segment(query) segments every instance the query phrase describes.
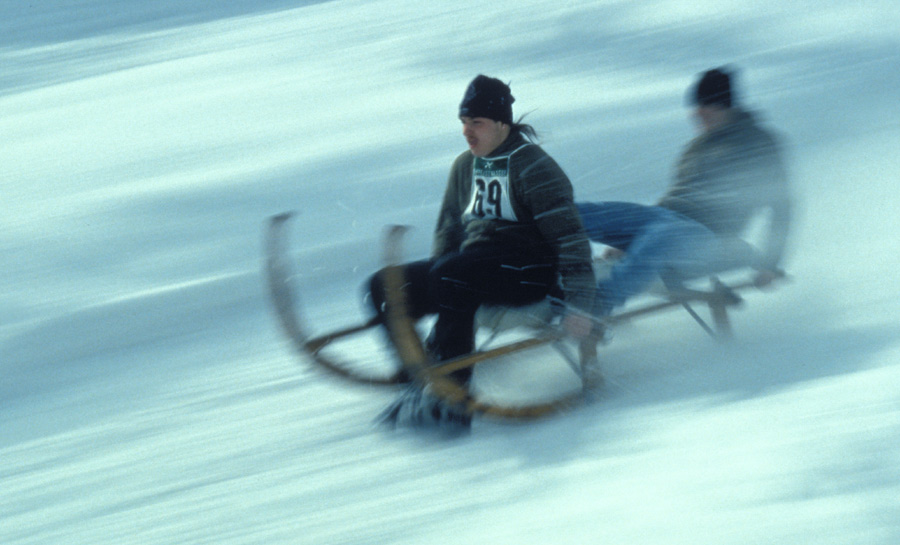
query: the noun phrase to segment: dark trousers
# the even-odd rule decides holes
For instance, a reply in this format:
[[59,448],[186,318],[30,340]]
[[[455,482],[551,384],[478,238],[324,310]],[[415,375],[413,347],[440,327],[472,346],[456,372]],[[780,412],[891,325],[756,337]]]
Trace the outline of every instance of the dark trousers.
[[[479,245],[438,258],[409,263],[403,266],[406,280],[404,287],[410,316],[415,319],[431,314],[437,314],[438,318],[428,339],[427,348],[436,361],[448,360],[472,352],[474,348],[474,318],[479,305],[521,306],[539,301],[548,295],[557,282],[557,267],[555,259],[548,257],[548,253],[524,248],[514,248],[498,245]],[[370,279],[371,300],[377,313],[382,316],[384,304],[384,288],[380,273]],[[452,374],[454,378],[464,384],[468,383],[472,372],[470,368]]]

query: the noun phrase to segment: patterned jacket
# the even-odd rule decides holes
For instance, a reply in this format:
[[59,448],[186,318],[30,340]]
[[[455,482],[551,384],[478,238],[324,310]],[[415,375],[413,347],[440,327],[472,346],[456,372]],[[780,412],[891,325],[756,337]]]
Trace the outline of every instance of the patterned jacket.
[[514,133],[488,157],[476,159],[470,151],[463,152],[452,165],[434,236],[433,257],[437,257],[485,242],[496,243],[535,250],[557,263],[566,300],[571,305],[583,310],[591,310],[594,288],[590,246],[573,201],[573,189],[569,180],[557,163],[537,145],[528,142],[521,134]]

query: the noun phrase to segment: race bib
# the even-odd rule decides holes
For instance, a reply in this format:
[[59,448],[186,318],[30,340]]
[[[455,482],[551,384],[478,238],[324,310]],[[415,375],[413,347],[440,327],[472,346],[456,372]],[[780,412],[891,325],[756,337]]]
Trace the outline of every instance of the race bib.
[[477,157],[474,160],[472,181],[473,185],[471,199],[463,215],[465,219],[499,219],[514,222],[518,221],[511,202],[509,168],[510,156],[486,158]]

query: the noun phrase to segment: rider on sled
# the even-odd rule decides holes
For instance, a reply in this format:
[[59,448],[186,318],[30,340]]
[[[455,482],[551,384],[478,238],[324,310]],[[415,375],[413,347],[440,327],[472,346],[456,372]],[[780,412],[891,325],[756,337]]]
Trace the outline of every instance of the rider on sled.
[[[571,183],[560,167],[535,141],[537,132],[529,125],[513,121],[511,89],[499,79],[479,75],[469,84],[458,110],[468,148],[452,164],[435,232],[432,257],[403,265],[408,316],[414,319],[437,313],[437,319],[425,346],[433,362],[442,362],[474,351],[476,310],[482,305],[522,306],[540,301],[561,287],[566,310],[562,323],[564,330],[575,339],[589,336],[594,325],[589,313],[593,303],[595,280],[593,273],[590,246],[574,203]],[[468,429],[470,417],[462,407],[450,406],[415,382],[389,412],[389,420],[424,425],[435,423]],[[382,273],[373,276],[368,287],[375,312],[384,318],[385,300]],[[471,367],[449,375],[465,388],[472,377]]]
[[[733,76],[727,69],[721,68],[706,71],[689,91],[688,98],[701,133],[689,143],[677,166],[675,182],[655,206],[618,202],[578,202],[578,207],[589,239],[611,247],[606,256],[615,258],[608,276],[599,282],[594,314],[605,317],[629,298],[646,290],[659,277],[671,288],[678,287],[683,280],[732,268],[749,266],[756,269],[755,284],[762,287],[781,275],[779,266],[783,256],[791,215],[791,202],[786,173],[777,138],[757,123],[756,116],[738,105],[733,87]],[[763,247],[759,250],[752,248],[740,238],[754,217],[766,208],[771,212]]]

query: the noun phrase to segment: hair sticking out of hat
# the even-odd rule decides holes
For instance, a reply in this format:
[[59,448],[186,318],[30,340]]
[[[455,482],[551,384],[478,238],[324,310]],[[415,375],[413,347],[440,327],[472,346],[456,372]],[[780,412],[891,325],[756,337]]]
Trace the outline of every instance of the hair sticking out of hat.
[[463,99],[459,107],[459,117],[482,117],[512,125],[512,105],[515,100],[511,93],[509,86],[498,79],[479,75],[468,85]]
[[706,71],[699,80],[696,85],[693,94],[692,101],[695,105],[702,106],[718,105],[729,109],[735,102],[735,98],[732,87],[733,73],[725,68],[717,68]]

